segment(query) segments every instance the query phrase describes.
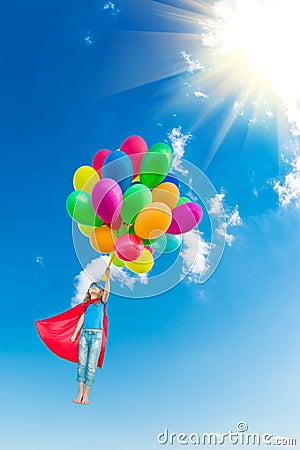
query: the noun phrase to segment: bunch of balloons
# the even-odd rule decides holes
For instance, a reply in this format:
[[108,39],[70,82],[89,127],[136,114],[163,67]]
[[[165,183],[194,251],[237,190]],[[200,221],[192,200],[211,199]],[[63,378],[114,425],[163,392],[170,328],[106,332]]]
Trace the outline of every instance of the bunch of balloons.
[[78,223],[79,230],[90,239],[91,246],[98,252],[111,255],[111,262],[116,266],[120,267],[125,266],[133,272],[141,274],[150,271],[154,263],[153,255],[154,251],[163,252],[172,252],[180,246],[182,241],[182,235],[197,226],[202,217],[202,210],[200,206],[187,198],[180,196],[179,183],[175,176],[169,173],[172,164],[173,154],[171,147],[165,143],[157,143],[148,149],[146,143],[141,136],[131,136],[124,141],[120,149],[112,151],[108,150],[100,150],[94,157],[92,166],[83,166],[76,170],[73,180],[74,190],[68,197],[66,203],[67,210],[72,219]]

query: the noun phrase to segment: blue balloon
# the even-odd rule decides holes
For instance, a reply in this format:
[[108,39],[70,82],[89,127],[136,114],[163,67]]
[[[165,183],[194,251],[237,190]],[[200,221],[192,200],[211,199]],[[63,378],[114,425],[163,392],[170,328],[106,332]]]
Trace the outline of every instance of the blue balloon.
[[172,174],[169,173],[164,179],[161,183],[168,182],[170,182],[174,184],[179,188],[180,188],[180,183],[178,179]]
[[133,168],[132,163],[128,155],[121,151],[112,151],[105,159],[103,163],[102,170],[102,178],[110,178],[118,182],[123,193],[130,187],[132,181],[133,175]]
[[175,251],[181,244],[182,242],[182,236],[180,235],[173,235],[165,233],[161,236],[154,242],[151,243],[151,247],[156,251],[160,252],[161,253],[167,253]]

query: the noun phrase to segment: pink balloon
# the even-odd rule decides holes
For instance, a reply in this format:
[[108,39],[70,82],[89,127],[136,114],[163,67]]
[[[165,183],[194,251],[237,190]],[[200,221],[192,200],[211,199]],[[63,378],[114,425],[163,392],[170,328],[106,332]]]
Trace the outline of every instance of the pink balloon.
[[98,216],[106,223],[110,223],[117,219],[120,213],[122,206],[122,191],[120,187],[116,181],[112,179],[108,178],[103,178],[95,184],[91,195],[93,208]]
[[140,165],[144,155],[147,151],[147,145],[143,138],[139,136],[130,136],[125,140],[121,146],[121,151],[125,152],[130,158],[133,166],[134,178],[140,173]]
[[131,234],[124,234],[117,239],[114,246],[114,252],[118,258],[124,261],[134,261],[140,257],[144,249],[144,245],[142,241],[138,236]]
[[154,253],[154,249],[153,248],[149,246],[145,246],[146,250],[147,248],[152,255]]
[[198,204],[191,202],[181,204],[172,210],[172,220],[170,225],[166,233],[173,234],[180,234],[185,233],[193,229],[201,221],[202,217],[202,209]]
[[93,167],[98,173],[100,177],[101,179],[102,177],[102,169],[103,163],[105,159],[111,152],[110,150],[104,149],[102,150],[100,150],[94,157],[92,165]]

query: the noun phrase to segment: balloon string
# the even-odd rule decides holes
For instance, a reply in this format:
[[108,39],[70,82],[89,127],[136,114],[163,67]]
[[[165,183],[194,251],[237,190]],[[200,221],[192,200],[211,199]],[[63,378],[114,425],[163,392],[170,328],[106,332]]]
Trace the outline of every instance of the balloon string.
[[[110,260],[108,264],[107,269],[109,269],[115,256],[115,254],[113,253],[110,258]],[[102,281],[106,281],[108,277],[105,273],[102,279]]]
[[127,232],[130,225],[126,223],[123,223],[122,226],[122,234],[125,234]]
[[107,267],[108,268],[110,268],[111,265],[114,258],[115,258],[115,254],[114,252],[111,256],[109,263]]

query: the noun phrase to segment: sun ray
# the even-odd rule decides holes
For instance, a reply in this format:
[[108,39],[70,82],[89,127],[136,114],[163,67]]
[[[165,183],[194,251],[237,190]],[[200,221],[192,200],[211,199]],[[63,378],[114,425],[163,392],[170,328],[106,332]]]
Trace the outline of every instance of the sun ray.
[[[155,15],[166,18],[166,29],[154,31],[130,31],[121,33],[118,45],[127,39],[133,51],[136,51],[137,42],[147,48],[152,62],[147,68],[130,64],[138,59],[133,56],[126,66],[126,74],[118,79],[117,88],[111,85],[111,90],[105,93],[110,95],[160,81],[173,80],[169,89],[166,82],[163,86],[164,92],[170,99],[160,111],[199,94],[199,111],[194,114],[194,119],[190,131],[195,130],[207,120],[223,103],[228,108],[228,112],[218,131],[207,160],[207,165],[211,162],[238,115],[243,115],[250,125],[258,120],[266,120],[275,114],[276,120],[268,123],[277,124],[278,141],[281,141],[281,134],[291,130],[293,135],[300,135],[300,62],[298,62],[298,43],[300,39],[300,28],[298,22],[300,7],[299,0],[219,0],[214,2],[207,0],[154,0]],[[119,74],[118,61],[111,61],[110,65]],[[177,77],[178,83],[173,82]],[[195,101],[191,107],[195,107]]]
[[[208,155],[207,166],[211,162],[235,120],[237,112],[234,108],[230,109],[230,101],[234,105],[239,104],[249,125],[263,119],[264,124],[275,115],[275,121],[268,122],[276,129],[279,145],[283,142],[287,135],[300,136],[300,64],[298,56],[298,44],[300,40],[300,30],[298,23],[300,5],[298,0],[253,0],[249,1],[235,0],[221,0],[214,2],[183,0],[178,3],[185,12],[176,14],[176,18],[186,24],[189,16],[192,26],[197,27],[194,39],[189,40],[190,47],[196,48],[195,38],[198,42],[198,51],[193,51],[193,57],[202,64],[203,70],[190,74],[190,89],[197,89],[206,94],[207,101],[204,108],[202,103],[191,130],[192,131],[205,122],[224,101],[228,105],[229,111],[222,123]],[[167,15],[170,11],[170,4],[170,0],[164,11]]]

